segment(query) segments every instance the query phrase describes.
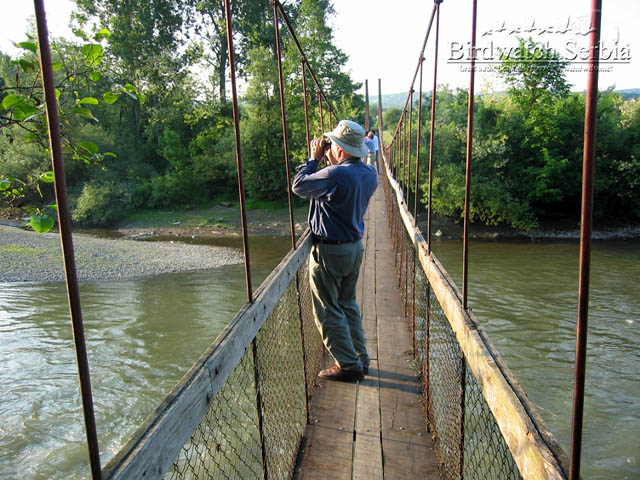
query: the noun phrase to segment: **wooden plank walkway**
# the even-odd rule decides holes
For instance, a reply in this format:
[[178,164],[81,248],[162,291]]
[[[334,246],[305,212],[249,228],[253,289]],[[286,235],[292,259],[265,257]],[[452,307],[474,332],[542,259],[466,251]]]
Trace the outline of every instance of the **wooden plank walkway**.
[[[372,359],[369,374],[362,382],[347,383],[322,380],[317,387],[312,401],[311,424],[307,425],[294,478],[307,480],[334,479],[387,479],[440,479],[437,462],[431,439],[425,426],[421,402],[420,383],[411,364],[411,343],[408,324],[404,316],[404,305],[398,286],[387,219],[383,186],[379,185],[367,212],[365,238],[365,254],[358,287],[358,300],[362,311],[368,351]],[[326,366],[331,366],[333,362],[327,355]]]

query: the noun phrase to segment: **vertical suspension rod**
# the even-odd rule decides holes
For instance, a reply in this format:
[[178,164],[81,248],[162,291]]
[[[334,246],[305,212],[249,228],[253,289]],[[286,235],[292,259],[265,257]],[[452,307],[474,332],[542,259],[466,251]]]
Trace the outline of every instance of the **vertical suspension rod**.
[[305,62],[304,58],[301,58],[302,85],[303,93],[303,97],[305,117],[305,129],[306,137],[307,155],[307,159],[311,158],[310,143],[310,127],[309,123],[308,102],[307,94],[306,77],[306,71]]
[[468,310],[468,249],[470,198],[470,193],[472,150],[473,128],[474,87],[475,79],[475,54],[476,36],[477,14],[477,0],[473,0],[472,23],[471,41],[470,80],[468,99],[467,132],[466,159],[465,182],[464,224],[463,241],[463,306],[464,310]]
[[369,130],[369,114],[370,116],[369,107],[369,97],[368,84],[368,80],[365,80],[365,125],[364,127],[366,132],[370,131]]
[[428,177],[428,195],[427,226],[427,253],[431,254],[432,224],[432,188],[433,168],[434,148],[435,122],[436,100],[437,78],[439,34],[440,4],[442,0],[436,0],[437,9],[436,30],[434,53],[434,77],[432,90],[430,124],[430,133]]
[[291,175],[289,161],[289,154],[285,104],[284,87],[284,82],[282,69],[281,50],[281,43],[279,30],[278,11],[278,1],[272,2],[273,10],[274,25],[275,33],[278,71],[280,98],[281,116],[282,122],[283,140],[287,185],[289,213],[290,219],[290,231],[292,248],[294,251],[296,247],[295,226],[293,214],[293,203],[291,187]]
[[414,91],[413,88],[410,92],[409,113],[408,127],[407,146],[407,200],[406,199],[407,210],[410,211],[410,206],[409,206],[412,183],[411,182],[411,157],[412,135],[412,124],[413,102],[413,95]]
[[244,260],[247,296],[249,303],[253,303],[253,296],[251,280],[250,257],[249,250],[247,220],[243,167],[239,118],[235,64],[233,42],[232,22],[230,0],[224,0],[226,28],[226,32],[232,92],[232,100],[235,140],[238,182],[242,227]]
[[414,212],[413,210],[415,225],[417,228],[417,213],[419,185],[420,159],[420,145],[421,133],[422,111],[422,102],[423,80],[423,65],[424,57],[420,58],[419,89],[418,103],[417,107],[418,111],[416,139],[416,153],[415,174],[416,176],[414,186]]
[[[384,143],[383,134],[384,130],[383,125],[382,106],[381,91],[381,79],[378,79],[378,131],[379,133],[378,138],[379,146],[379,151],[377,157],[381,157],[384,150]],[[379,172],[379,165],[381,164],[381,160],[378,158],[376,158],[376,165]]]
[[90,373],[85,339],[73,245],[71,222],[68,205],[60,127],[54,81],[46,15],[43,0],[34,0],[38,39],[38,47],[41,71],[41,77],[44,93],[52,165],[55,181],[54,186],[57,205],[59,227],[67,292],[75,347],[84,417],[92,476],[95,480],[102,477],[90,378]]
[[580,476],[581,446],[585,385],[587,342],[588,314],[593,205],[594,173],[598,84],[599,48],[602,0],[591,0],[591,20],[589,68],[587,86],[584,137],[581,227],[578,305],[576,340],[576,363],[575,368],[570,465],[570,480],[578,480]]
[[323,133],[326,131],[325,126],[323,108],[323,104],[321,91],[318,87],[318,97],[320,114],[321,128]]

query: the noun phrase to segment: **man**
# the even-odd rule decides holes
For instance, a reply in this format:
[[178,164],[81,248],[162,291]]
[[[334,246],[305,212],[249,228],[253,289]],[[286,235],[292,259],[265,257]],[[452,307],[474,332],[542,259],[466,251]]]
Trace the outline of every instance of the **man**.
[[364,138],[364,143],[368,149],[368,153],[366,163],[369,165],[373,165],[377,167],[376,160],[376,154],[377,144],[373,141],[374,136],[373,132],[369,131]]
[[379,143],[379,139],[376,134],[372,129],[369,133],[371,134],[374,146],[374,157],[376,168],[379,169],[378,160]]
[[[326,147],[326,139],[314,139],[311,143],[311,160],[299,167],[293,183],[293,192],[302,197],[310,198],[309,224],[313,237],[312,251],[309,260],[309,270],[314,316],[325,346],[337,364],[320,372],[319,376],[327,379],[344,381],[361,380],[368,371],[370,359],[367,352],[361,316],[355,297],[356,285],[363,256],[362,238],[364,231],[364,217],[369,201],[377,186],[377,174],[374,167],[365,164],[362,160],[369,152],[363,143],[364,129],[354,121],[341,120],[333,131],[324,133],[331,145]],[[326,154],[330,165],[318,171],[318,164]]]

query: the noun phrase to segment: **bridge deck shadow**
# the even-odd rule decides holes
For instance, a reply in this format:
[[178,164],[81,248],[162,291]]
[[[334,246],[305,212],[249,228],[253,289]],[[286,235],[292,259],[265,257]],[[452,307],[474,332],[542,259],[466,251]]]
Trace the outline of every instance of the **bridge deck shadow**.
[[[310,424],[306,426],[294,478],[303,479],[441,479],[431,437],[426,429],[422,404],[420,381],[412,364],[410,330],[404,315],[404,306],[395,271],[394,257],[386,214],[384,190],[380,184],[371,202],[367,214],[364,240],[365,252],[358,288],[358,300],[362,311],[368,350],[372,359],[369,375],[361,382],[347,383],[323,380],[318,382],[312,401],[310,416]],[[326,366],[331,366],[333,360],[326,356]]]

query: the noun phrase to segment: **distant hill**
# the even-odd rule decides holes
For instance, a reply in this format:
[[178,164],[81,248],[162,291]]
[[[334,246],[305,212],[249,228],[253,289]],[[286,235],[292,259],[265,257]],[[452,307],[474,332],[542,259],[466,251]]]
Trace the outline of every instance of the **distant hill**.
[[[390,108],[397,108],[402,109],[406,103],[408,92],[403,93],[385,94],[382,95],[382,100],[383,110],[386,110]],[[616,93],[620,94],[623,99],[627,100],[640,97],[640,88],[634,88],[632,89],[627,89],[615,90]],[[377,108],[377,98],[370,98],[370,101],[373,108]],[[417,102],[417,95],[414,101]],[[430,92],[424,92],[429,94]]]
[[615,92],[621,95],[624,100],[630,100],[628,99],[638,98],[640,95],[640,88],[635,88],[633,89],[632,89],[615,90]]

